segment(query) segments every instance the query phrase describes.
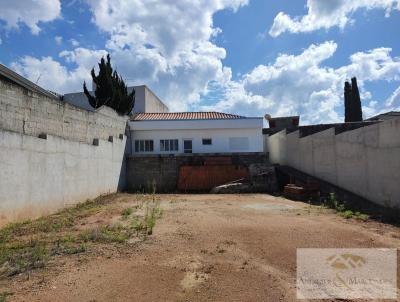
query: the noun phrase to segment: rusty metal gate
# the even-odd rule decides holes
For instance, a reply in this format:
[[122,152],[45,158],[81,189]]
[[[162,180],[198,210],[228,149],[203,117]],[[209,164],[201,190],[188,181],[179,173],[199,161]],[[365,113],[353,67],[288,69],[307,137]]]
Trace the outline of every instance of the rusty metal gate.
[[179,191],[207,191],[216,186],[220,185],[243,178],[249,178],[249,171],[247,167],[234,165],[233,166],[231,157],[209,157],[204,161],[203,165],[184,165],[179,168],[178,187]]

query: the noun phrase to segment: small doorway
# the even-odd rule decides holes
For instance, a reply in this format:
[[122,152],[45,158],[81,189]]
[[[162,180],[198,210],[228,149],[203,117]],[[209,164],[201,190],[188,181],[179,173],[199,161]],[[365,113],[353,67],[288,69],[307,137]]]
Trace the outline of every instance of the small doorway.
[[192,151],[192,139],[183,139],[183,149],[184,153],[192,153],[193,149]]

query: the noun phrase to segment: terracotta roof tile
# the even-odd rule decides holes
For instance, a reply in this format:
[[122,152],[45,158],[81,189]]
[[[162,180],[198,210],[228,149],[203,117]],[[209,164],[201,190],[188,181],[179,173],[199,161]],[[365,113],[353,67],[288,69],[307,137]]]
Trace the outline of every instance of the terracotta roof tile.
[[130,118],[132,121],[136,121],[159,120],[200,120],[221,119],[242,119],[246,117],[238,115],[224,113],[216,112],[176,112],[174,113],[139,113]]

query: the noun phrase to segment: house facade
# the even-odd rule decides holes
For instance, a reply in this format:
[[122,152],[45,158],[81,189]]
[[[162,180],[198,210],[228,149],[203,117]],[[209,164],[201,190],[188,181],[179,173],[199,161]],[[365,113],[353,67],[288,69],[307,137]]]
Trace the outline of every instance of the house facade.
[[[130,119],[127,126],[128,138],[128,155],[172,155],[183,154],[242,153],[263,152],[263,137],[262,133],[263,117],[246,117],[238,115],[215,112],[188,112],[170,113],[168,107],[162,102],[160,98],[145,85],[128,87],[128,92],[135,88],[135,105]],[[62,99],[68,103],[92,111],[94,111],[83,92],[65,94]]]
[[215,112],[182,112],[180,113],[140,113],[133,116],[128,123],[130,132],[131,150],[131,155],[158,154],[183,154],[200,153],[204,154],[217,153],[240,153],[263,152],[263,139],[262,132],[263,118],[259,117],[247,117],[231,114]]

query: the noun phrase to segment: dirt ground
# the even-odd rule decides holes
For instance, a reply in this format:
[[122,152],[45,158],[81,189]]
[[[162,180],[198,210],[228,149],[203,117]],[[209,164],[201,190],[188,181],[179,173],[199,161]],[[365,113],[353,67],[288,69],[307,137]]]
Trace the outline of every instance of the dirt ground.
[[[400,229],[373,221],[364,222],[341,217],[330,211],[313,208],[306,204],[264,194],[244,195],[158,195],[164,215],[157,221],[153,234],[145,240],[131,240],[126,244],[106,244],[95,247],[85,253],[56,257],[45,268],[22,274],[0,281],[0,291],[13,293],[7,297],[7,301],[197,301],[296,301],[295,279],[296,275],[296,248],[317,247],[335,248],[384,247],[397,248],[400,244]],[[114,204],[91,219],[91,223],[110,223],[119,219],[123,208],[138,203],[134,195],[122,194],[117,196]]]

